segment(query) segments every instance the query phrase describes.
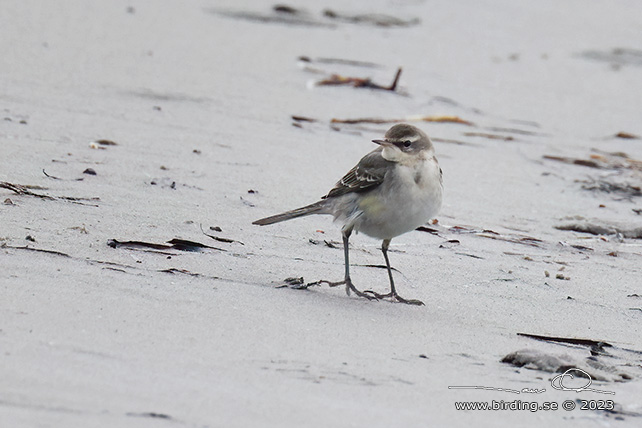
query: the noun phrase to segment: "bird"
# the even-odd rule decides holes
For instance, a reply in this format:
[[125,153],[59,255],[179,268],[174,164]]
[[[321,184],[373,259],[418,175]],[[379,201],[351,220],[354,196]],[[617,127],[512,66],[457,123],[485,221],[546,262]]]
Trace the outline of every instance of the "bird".
[[[417,127],[403,123],[393,126],[386,132],[383,139],[371,140],[379,146],[367,154],[324,196],[317,202],[292,210],[254,221],[253,224],[263,226],[314,214],[332,215],[336,221],[342,224],[341,230],[343,241],[345,272],[343,281],[336,282],[322,281],[331,286],[345,285],[348,297],[352,291],[357,296],[373,300],[389,298],[393,301],[415,305],[424,305],[420,300],[403,298],[397,292],[388,255],[391,240],[430,221],[440,211],[443,195],[443,174],[436,157],[434,147],[429,137]],[[349,254],[349,238],[353,232],[361,232],[371,237],[382,240],[381,250],[385,261],[390,285],[390,292],[382,295],[371,290],[359,291],[353,283],[350,275]]]

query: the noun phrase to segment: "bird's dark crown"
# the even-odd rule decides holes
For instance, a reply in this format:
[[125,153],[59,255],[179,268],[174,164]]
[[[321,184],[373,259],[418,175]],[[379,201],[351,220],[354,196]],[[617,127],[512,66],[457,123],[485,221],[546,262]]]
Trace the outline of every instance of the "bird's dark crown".
[[385,140],[398,146],[404,151],[417,150],[422,150],[431,148],[432,144],[428,136],[423,131],[416,127],[411,125],[402,123],[395,125],[388,130],[385,135]]

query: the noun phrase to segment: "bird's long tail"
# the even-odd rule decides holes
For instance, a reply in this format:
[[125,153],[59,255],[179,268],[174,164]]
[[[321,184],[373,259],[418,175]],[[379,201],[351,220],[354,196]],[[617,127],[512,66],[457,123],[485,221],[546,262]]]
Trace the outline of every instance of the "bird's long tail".
[[272,224],[296,218],[313,214],[325,214],[325,200],[323,200],[294,210],[289,211],[279,214],[254,221],[252,224],[261,225],[261,226],[266,225]]

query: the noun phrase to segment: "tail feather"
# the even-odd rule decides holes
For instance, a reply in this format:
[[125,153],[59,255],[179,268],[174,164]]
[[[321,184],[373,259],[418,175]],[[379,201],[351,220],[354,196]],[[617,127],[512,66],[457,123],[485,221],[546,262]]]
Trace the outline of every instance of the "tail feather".
[[324,200],[293,210],[289,211],[279,214],[254,221],[252,224],[259,225],[263,226],[280,222],[296,218],[313,214],[320,214],[324,213],[325,204],[326,200]]

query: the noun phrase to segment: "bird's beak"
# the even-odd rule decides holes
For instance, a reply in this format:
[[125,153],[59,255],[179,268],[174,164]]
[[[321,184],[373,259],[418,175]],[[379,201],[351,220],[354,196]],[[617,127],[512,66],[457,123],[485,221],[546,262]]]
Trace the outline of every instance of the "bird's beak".
[[371,141],[377,144],[385,147],[386,146],[390,146],[393,144],[386,140],[373,140]]

